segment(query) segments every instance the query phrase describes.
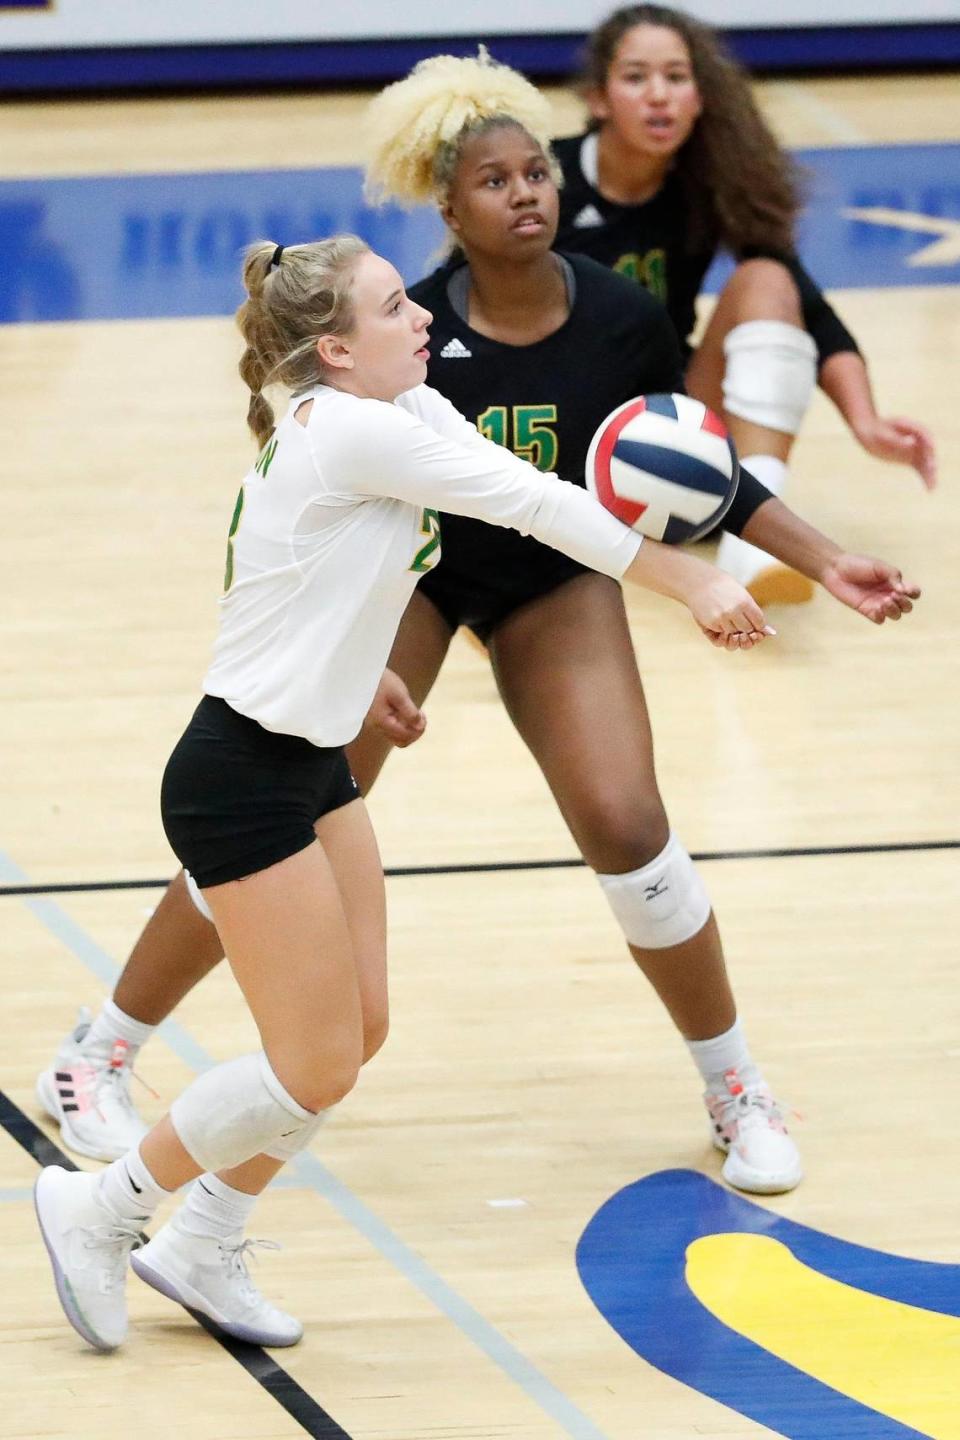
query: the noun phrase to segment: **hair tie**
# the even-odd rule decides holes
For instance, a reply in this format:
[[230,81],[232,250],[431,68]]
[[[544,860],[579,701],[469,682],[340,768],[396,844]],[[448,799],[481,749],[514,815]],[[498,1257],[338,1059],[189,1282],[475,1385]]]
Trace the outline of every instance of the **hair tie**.
[[268,269],[271,274],[274,269],[279,267],[284,248],[283,244],[278,244],[273,252]]

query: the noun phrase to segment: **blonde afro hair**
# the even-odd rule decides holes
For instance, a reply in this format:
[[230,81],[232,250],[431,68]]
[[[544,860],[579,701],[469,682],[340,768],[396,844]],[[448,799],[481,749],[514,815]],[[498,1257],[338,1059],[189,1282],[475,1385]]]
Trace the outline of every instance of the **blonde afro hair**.
[[464,138],[499,124],[516,124],[526,131],[543,149],[559,184],[559,172],[550,150],[552,115],[548,100],[520,73],[493,60],[482,45],[476,59],[439,55],[420,61],[407,77],[386,87],[368,106],[365,123],[370,158],[367,169],[366,193],[373,202],[395,199],[406,205],[445,201]]

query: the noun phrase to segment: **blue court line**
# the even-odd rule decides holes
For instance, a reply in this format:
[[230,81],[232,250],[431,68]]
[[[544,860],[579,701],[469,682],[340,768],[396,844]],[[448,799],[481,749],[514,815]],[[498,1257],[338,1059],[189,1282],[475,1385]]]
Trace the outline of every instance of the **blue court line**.
[[[461,1296],[320,1161],[304,1152],[289,1167],[295,1180],[319,1194],[450,1321],[573,1440],[608,1440],[607,1436],[489,1322]],[[54,901],[23,898],[28,910],[91,972],[112,990],[121,968]],[[176,1021],[166,1020],[156,1031],[172,1051],[194,1070],[204,1070],[217,1063]],[[6,853],[0,851],[0,883],[29,884],[28,877]]]
[[[121,969],[66,912],[53,902],[45,899],[27,898],[24,903],[41,924],[81,961],[93,975],[112,991]],[[170,1048],[194,1070],[208,1069],[215,1062],[175,1020],[166,1020],[156,1031]],[[0,851],[0,883],[25,883],[26,878],[10,857]]]

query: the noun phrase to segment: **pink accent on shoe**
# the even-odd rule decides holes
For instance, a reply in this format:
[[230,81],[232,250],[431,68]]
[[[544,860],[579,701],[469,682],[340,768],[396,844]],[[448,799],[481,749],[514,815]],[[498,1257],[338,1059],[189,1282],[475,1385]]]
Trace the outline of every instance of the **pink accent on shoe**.
[[727,1155],[722,1172],[725,1179],[737,1188],[756,1193],[779,1193],[793,1188],[802,1177],[802,1167],[796,1147],[787,1130],[782,1111],[761,1077],[743,1082],[735,1068],[724,1072],[722,1089],[707,1091],[704,1097],[711,1123],[713,1144]]
[[114,1043],[109,1062],[109,1067],[115,1070],[121,1070],[127,1062],[127,1057],[130,1047],[129,1042],[122,1038],[118,1038]]
[[61,1108],[64,1113],[76,1112],[85,1114],[96,1107],[96,1072],[93,1066],[84,1063],[69,1065],[57,1065],[55,1072],[55,1085]]
[[59,1123],[61,1138],[67,1148],[94,1159],[110,1161],[124,1154],[143,1137],[147,1128],[137,1113],[129,1093],[135,1046],[121,1038],[104,1045],[88,1045],[89,1022],[81,1011],[81,1022],[65,1040],[53,1064],[39,1075],[36,1086],[37,1099],[43,1111]]

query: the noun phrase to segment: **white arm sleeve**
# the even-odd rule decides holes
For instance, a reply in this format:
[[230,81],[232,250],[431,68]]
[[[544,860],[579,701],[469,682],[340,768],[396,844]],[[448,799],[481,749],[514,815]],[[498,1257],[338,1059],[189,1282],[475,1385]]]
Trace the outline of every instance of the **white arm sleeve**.
[[456,513],[514,529],[566,553],[584,565],[619,579],[638,552],[643,537],[626,527],[583,490],[533,466],[485,438],[442,397],[424,386],[402,399],[418,398],[416,408],[431,420],[429,424],[411,414],[413,407],[377,403],[377,411],[363,407],[362,422],[340,431],[325,458],[335,474],[337,487],[359,494],[391,497],[424,507]]
[[563,552],[583,565],[619,580],[638,553],[644,537],[623,524],[607,511],[584,490],[569,482],[547,476],[541,504],[528,532],[535,538]]

